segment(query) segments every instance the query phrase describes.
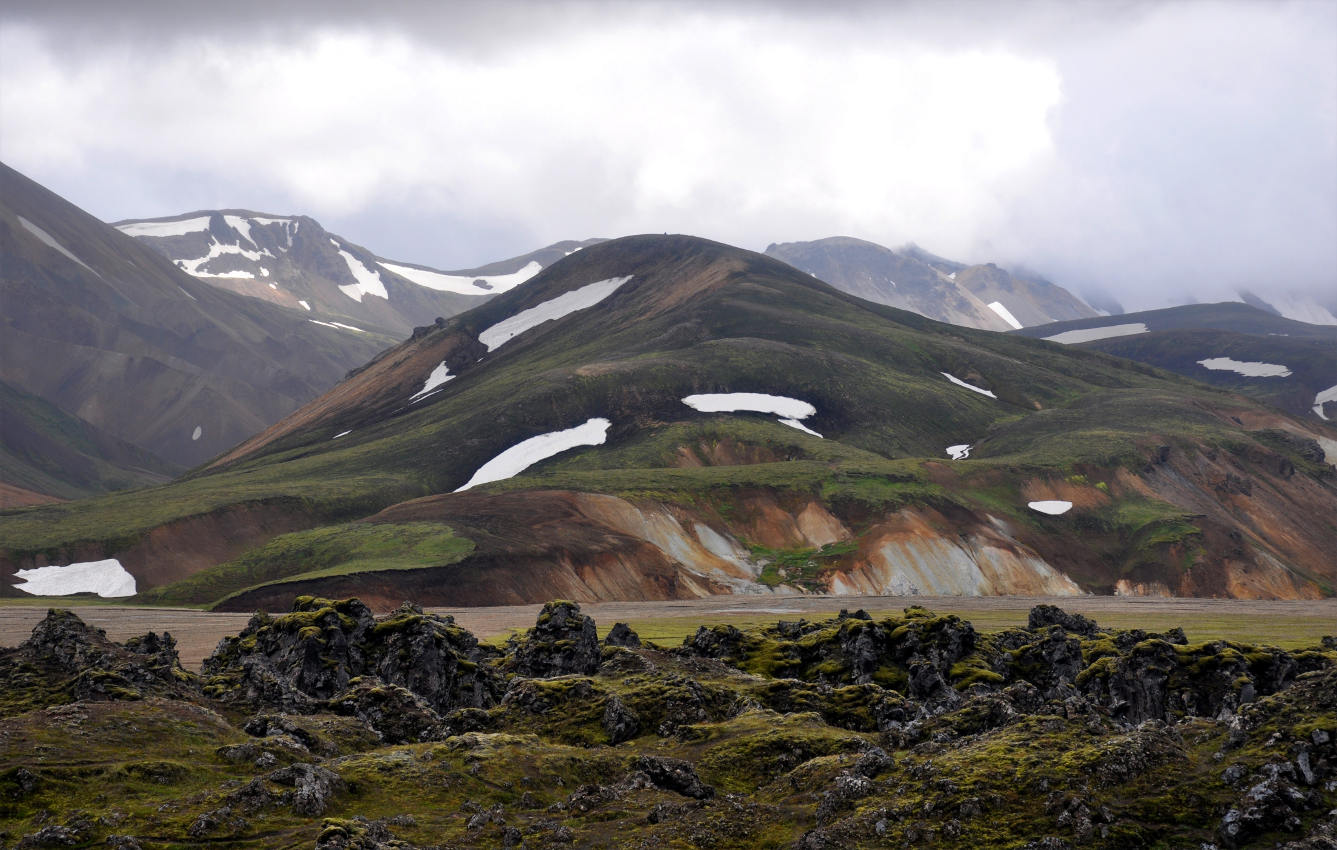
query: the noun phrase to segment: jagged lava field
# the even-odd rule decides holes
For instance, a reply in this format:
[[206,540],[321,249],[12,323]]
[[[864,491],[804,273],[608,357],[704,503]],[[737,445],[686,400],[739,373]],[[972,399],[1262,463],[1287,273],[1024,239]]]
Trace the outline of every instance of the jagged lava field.
[[381,850],[417,848],[841,848],[880,847],[1041,848],[1330,848],[1337,838],[1337,638],[1289,651],[1224,640],[1189,644],[1183,631],[1112,630],[1048,604],[1033,608],[1025,626],[981,634],[968,621],[915,606],[879,619],[860,611],[749,628],[704,625],[676,646],[654,645],[620,622],[604,633],[572,602],[547,603],[531,628],[500,645],[482,643],[451,620],[407,603],[379,619],[360,601],[299,597],[284,615],[256,614],[239,634],[223,639],[198,674],[181,669],[171,635],[150,633],[118,645],[68,611],[52,610],[22,645],[0,653],[0,844],[17,847],[247,847]]

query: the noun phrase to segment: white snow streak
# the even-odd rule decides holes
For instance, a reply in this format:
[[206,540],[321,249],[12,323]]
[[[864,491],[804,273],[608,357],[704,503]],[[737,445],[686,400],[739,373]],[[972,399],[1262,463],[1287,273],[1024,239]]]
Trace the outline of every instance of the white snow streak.
[[305,310],[309,311],[313,310],[309,304],[306,300],[299,300],[298,302]]
[[201,438],[202,434],[202,426],[198,425],[194,429],[191,436],[191,441],[197,441]]
[[789,397],[758,393],[739,392],[737,393],[697,394],[682,398],[683,403],[701,412],[712,413],[740,411],[777,414],[780,423],[823,439],[821,434],[805,426],[799,421],[815,414],[817,409],[810,403]]
[[128,235],[136,237],[159,237],[177,236],[207,230],[209,225],[209,216],[181,220],[158,222],[136,222],[118,225],[117,229]]
[[1147,326],[1143,323],[1122,324],[1066,331],[1052,336],[1044,337],[1044,340],[1067,344],[1083,343],[1108,338],[1139,334],[1148,332]]
[[258,246],[251,234],[251,222],[241,217],[233,215],[224,215],[224,221],[231,227],[244,237],[250,243],[258,248]]
[[1028,507],[1035,511],[1051,515],[1060,515],[1065,513],[1073,507],[1073,503],[1069,501],[1059,500],[1044,500],[1040,501],[1032,501],[1028,503]]
[[325,322],[312,319],[308,319],[312,323],[333,328],[350,330],[364,334],[365,330],[337,322]]
[[690,395],[682,399],[683,403],[697,411],[709,413],[745,411],[750,412],[769,413],[792,419],[803,419],[816,414],[816,408],[810,403],[789,397],[758,393],[742,392],[729,393],[703,394]]
[[603,418],[591,418],[582,424],[570,429],[542,434],[525,440],[504,451],[478,469],[470,480],[454,492],[460,492],[482,484],[511,478],[532,465],[567,450],[582,446],[600,445],[606,442],[610,420]]
[[492,351],[516,336],[545,322],[560,319],[570,314],[593,306],[605,299],[632,277],[626,276],[595,282],[570,291],[535,306],[522,311],[486,329],[479,334],[479,341]]
[[957,460],[968,459],[972,445],[970,444],[960,444],[947,447],[946,452],[952,459]]
[[457,376],[450,375],[447,363],[443,360],[430,374],[421,390],[414,394],[410,399],[411,402],[416,401],[438,387]]
[[946,372],[940,373],[951,382],[957,385],[975,392],[993,398],[997,398],[993,392],[968,383]]
[[991,309],[1014,329],[1021,329],[1023,326],[1008,309],[1005,305],[998,301],[994,301],[986,305]]
[[[509,274],[464,276],[446,274],[384,261],[379,261],[380,266],[414,283],[431,289],[469,295],[485,295],[498,294],[512,289],[531,278],[544,267],[536,261],[532,261],[522,268]],[[475,280],[483,280],[488,284],[487,288],[474,285]]]
[[807,427],[797,420],[790,418],[782,418],[778,420],[780,423],[804,432],[822,439],[823,435]]
[[66,257],[97,275],[102,276],[62,245],[44,230],[22,216],[18,216],[19,223],[38,239],[49,247],[53,248]]
[[136,589],[135,577],[124,569],[117,559],[107,559],[101,561],[73,563],[65,566],[50,566],[16,571],[13,576],[27,583],[12,585],[18,589],[34,595],[51,596],[62,596],[77,593],[92,592],[103,598],[134,596]]
[[1210,370],[1225,371],[1233,371],[1249,377],[1287,377],[1293,373],[1287,366],[1260,362],[1247,362],[1237,361],[1227,357],[1201,359],[1197,363]]
[[1324,405],[1331,402],[1337,402],[1337,384],[1327,389],[1316,394],[1313,407],[1314,412],[1321,418],[1325,420],[1329,419],[1325,412]]
[[331,439],[337,439],[352,433],[351,429],[339,433],[334,435]]
[[378,272],[368,268],[354,256],[342,248],[336,240],[330,239],[331,243],[343,258],[355,280],[356,284],[339,286],[340,290],[347,296],[360,303],[364,294],[374,295],[388,300],[388,294]]

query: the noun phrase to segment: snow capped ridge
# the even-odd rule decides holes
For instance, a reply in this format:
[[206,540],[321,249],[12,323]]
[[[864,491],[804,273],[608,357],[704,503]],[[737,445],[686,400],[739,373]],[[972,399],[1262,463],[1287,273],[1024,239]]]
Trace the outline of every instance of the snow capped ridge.
[[[454,275],[385,260],[378,260],[379,266],[413,283],[431,289],[468,295],[486,295],[503,293],[512,289],[531,278],[544,268],[539,262],[531,261],[515,272],[495,275]],[[482,281],[484,285],[476,285],[475,281]]]

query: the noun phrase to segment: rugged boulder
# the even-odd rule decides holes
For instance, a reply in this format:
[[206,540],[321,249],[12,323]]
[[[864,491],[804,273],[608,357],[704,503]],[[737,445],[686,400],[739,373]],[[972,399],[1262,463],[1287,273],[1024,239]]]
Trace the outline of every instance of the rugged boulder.
[[599,667],[601,653],[593,619],[581,613],[577,603],[566,601],[547,602],[538,616],[536,624],[514,646],[510,666],[517,675],[528,677],[548,677],[572,674],[591,674]]

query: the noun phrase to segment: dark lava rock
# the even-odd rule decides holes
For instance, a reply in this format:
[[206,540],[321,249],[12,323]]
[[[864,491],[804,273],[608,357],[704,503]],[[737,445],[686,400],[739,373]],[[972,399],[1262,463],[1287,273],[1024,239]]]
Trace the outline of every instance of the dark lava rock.
[[609,735],[610,743],[615,745],[634,738],[639,734],[641,727],[639,715],[623,703],[615,694],[607,702],[602,719],[602,727]]
[[167,632],[160,636],[153,633],[130,639],[124,646],[109,640],[102,629],[89,626],[68,610],[51,609],[25,642],[12,649],[0,649],[0,682],[21,681],[26,691],[48,705],[79,700],[135,700],[150,696],[183,699],[198,696],[198,679],[180,667],[174,639]]
[[713,797],[715,793],[714,788],[704,783],[698,776],[692,763],[686,760],[652,756],[637,757],[633,763],[635,769],[646,774],[654,785],[662,789],[672,791],[694,799],[707,799]]
[[1070,614],[1055,605],[1043,604],[1032,608],[1029,614],[1027,628],[1033,631],[1044,629],[1054,626],[1059,626],[1066,631],[1081,635],[1085,637],[1094,637],[1098,631],[1097,623],[1081,614]]
[[397,839],[388,827],[389,822],[382,819],[370,820],[363,816],[359,815],[347,820],[339,819],[325,819],[315,845],[315,850],[413,850],[413,845]]
[[577,673],[590,674],[598,668],[601,656],[594,619],[580,613],[579,604],[567,601],[556,601],[545,604],[534,626],[515,644],[511,666],[517,674],[528,677],[543,678]]
[[295,814],[312,817],[322,815],[326,810],[335,794],[346,790],[346,785],[339,775],[324,767],[307,763],[297,763],[270,773],[267,778],[273,783],[293,788],[289,798],[292,810]]
[[423,698],[402,686],[384,683],[372,676],[352,680],[350,687],[329,703],[331,710],[339,714],[356,717],[375,730],[383,743],[392,744],[433,740],[442,737],[441,718]]
[[626,623],[618,622],[612,628],[604,640],[605,645],[629,648],[638,648],[642,645],[638,635]]
[[312,713],[344,692],[355,678],[370,676],[412,692],[439,714],[461,707],[487,707],[496,703],[502,691],[501,677],[488,665],[479,663],[490,654],[470,633],[456,626],[452,618],[426,614],[409,604],[378,621],[358,599],[338,601],[299,596],[290,614],[275,618],[258,613],[238,636],[224,639],[204,664],[207,694],[223,699],[298,713]]

